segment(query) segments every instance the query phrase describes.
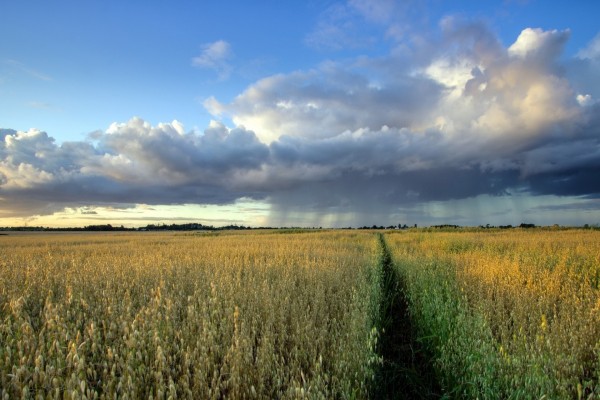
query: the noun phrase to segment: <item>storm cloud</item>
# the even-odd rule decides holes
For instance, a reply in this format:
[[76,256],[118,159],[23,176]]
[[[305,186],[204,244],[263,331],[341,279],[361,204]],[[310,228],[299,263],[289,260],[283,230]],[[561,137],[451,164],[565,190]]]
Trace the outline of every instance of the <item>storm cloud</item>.
[[[89,134],[85,141],[58,143],[45,132],[33,129],[26,132],[0,130],[0,205],[3,215],[20,216],[53,212],[66,207],[100,204],[226,204],[241,198],[261,199],[273,205],[273,221],[285,223],[295,213],[350,215],[345,221],[362,221],[367,213],[390,214],[419,203],[466,199],[480,196],[509,197],[513,194],[575,196],[585,201],[600,197],[600,78],[598,37],[574,59],[564,60],[561,55],[571,32],[525,28],[511,46],[503,46],[485,25],[448,18],[440,23],[440,37],[405,46],[399,43],[387,56],[376,59],[364,57],[342,62],[327,62],[312,69],[267,77],[251,85],[228,104],[211,97],[203,103],[216,119],[225,116],[234,121],[234,129],[215,121],[202,132],[188,131],[177,121],[152,126],[138,117]],[[377,10],[367,9],[376,18]]]
[[218,123],[211,124],[203,133],[185,132],[178,121],[152,126],[138,117],[127,122],[111,125],[106,131],[91,133],[85,142],[66,142],[59,145],[44,132],[36,130],[26,132],[2,131],[3,140],[0,150],[1,197],[5,214],[22,215],[53,212],[68,206],[99,204],[188,204],[220,204],[232,202],[239,197],[252,197],[253,193],[239,189],[238,181],[246,172],[260,167],[269,156],[269,148],[260,142],[253,133],[241,128],[229,129]]

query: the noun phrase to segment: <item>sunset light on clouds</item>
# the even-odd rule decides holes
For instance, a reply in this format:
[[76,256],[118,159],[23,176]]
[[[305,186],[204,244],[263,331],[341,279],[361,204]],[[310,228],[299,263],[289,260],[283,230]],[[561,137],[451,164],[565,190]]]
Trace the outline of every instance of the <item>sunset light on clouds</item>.
[[477,2],[351,0],[319,2],[227,1],[206,5],[201,2],[124,2],[26,1],[1,4],[0,47],[0,226],[77,226],[106,223],[140,226],[150,223],[197,222],[214,225],[345,227],[378,224],[512,224],[569,225],[600,224],[600,29],[597,23],[600,3],[589,1],[575,2],[511,1]]

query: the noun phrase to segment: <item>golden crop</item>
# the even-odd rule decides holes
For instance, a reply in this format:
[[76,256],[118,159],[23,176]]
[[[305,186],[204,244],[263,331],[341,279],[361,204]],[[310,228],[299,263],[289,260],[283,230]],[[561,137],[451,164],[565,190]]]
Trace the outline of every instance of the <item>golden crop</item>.
[[374,360],[371,312],[371,282],[378,244],[373,235],[338,232],[283,234],[267,233],[209,235],[164,233],[114,234],[36,234],[5,236],[0,239],[0,385],[3,398],[276,398],[365,398]]
[[[408,375],[418,376],[418,365],[382,357],[392,335],[379,342],[380,328],[398,326],[388,322],[408,317],[385,315],[395,309],[385,302],[406,301],[415,335],[429,353],[443,392],[454,398],[600,398],[600,232],[532,230],[432,232],[412,230],[386,234],[381,243],[372,232],[325,231],[293,232],[261,231],[210,234],[142,233],[17,234],[0,237],[0,386],[2,398],[173,398],[367,398],[381,381],[408,374],[390,372],[390,366],[417,368]],[[384,364],[388,375],[374,376]],[[388,249],[392,250],[394,265],[390,266]]]
[[423,328],[423,335],[432,335],[430,343],[447,388],[467,397],[492,398],[569,398],[600,397],[600,231],[511,230],[491,232],[457,232],[415,233],[388,235],[398,266],[407,285],[413,312]]

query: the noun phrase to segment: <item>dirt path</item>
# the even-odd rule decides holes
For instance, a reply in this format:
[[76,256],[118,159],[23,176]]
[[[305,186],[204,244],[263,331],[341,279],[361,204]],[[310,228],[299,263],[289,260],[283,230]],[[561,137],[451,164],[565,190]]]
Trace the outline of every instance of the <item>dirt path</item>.
[[383,291],[384,299],[382,306],[383,319],[382,323],[384,330],[380,339],[380,350],[383,357],[383,364],[379,372],[372,395],[373,399],[438,399],[442,397],[440,388],[437,382],[430,358],[419,342],[409,315],[407,302],[404,293],[404,286],[393,265],[392,257],[382,234],[379,238],[382,252],[381,259],[384,277]]

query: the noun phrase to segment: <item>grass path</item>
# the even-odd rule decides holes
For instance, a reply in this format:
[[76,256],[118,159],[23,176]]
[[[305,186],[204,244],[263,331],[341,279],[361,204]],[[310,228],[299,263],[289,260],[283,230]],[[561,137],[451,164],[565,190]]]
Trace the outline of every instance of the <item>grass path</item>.
[[383,364],[378,373],[372,395],[373,399],[438,399],[442,397],[431,362],[431,358],[424,350],[416,335],[408,310],[408,305],[404,292],[405,288],[393,264],[392,257],[385,240],[384,236],[380,234],[379,239],[381,248],[380,259],[383,275],[383,296],[381,326],[383,331],[380,338],[380,352],[383,357]]

